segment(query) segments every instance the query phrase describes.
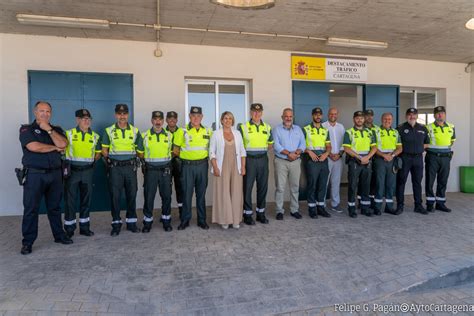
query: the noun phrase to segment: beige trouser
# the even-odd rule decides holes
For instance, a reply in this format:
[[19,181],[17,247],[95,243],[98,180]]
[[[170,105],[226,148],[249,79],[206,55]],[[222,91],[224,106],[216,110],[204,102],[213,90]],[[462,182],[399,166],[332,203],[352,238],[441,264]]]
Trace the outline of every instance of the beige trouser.
[[287,182],[289,182],[290,192],[290,212],[293,213],[298,212],[299,204],[298,205],[299,189],[299,185],[301,170],[301,161],[300,159],[290,162],[290,161],[278,158],[275,157],[274,161],[275,171],[275,178],[276,190],[275,194],[276,212],[279,213],[284,213],[283,205],[284,199],[284,193],[286,186]]

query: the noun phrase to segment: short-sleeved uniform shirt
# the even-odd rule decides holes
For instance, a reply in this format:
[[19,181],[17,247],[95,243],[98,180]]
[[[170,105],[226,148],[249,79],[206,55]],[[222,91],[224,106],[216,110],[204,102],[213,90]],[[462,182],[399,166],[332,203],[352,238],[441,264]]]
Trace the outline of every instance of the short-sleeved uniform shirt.
[[[47,169],[57,169],[61,168],[61,153],[57,151],[54,151],[46,153],[38,153],[30,151],[27,149],[26,145],[32,142],[37,142],[49,145],[54,145],[54,143],[47,131],[41,129],[35,120],[34,122],[28,125],[21,125],[19,132],[19,137],[23,153],[22,163],[24,167],[30,168]],[[51,125],[52,129],[61,135],[65,136],[64,130],[58,126]]]

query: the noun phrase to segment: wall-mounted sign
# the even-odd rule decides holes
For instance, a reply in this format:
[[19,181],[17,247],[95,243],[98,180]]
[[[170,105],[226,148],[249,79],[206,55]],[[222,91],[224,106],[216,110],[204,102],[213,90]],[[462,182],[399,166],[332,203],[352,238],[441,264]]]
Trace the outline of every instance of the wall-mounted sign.
[[292,54],[291,59],[291,78],[301,80],[319,80],[326,81],[365,82],[367,79],[367,58],[356,58],[346,57],[330,56],[302,55]]

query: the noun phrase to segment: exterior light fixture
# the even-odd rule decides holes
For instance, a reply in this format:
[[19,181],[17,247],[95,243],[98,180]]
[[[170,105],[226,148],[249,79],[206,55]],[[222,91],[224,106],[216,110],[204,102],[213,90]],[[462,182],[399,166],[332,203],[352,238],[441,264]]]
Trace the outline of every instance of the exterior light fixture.
[[22,14],[17,14],[16,17],[20,24],[42,26],[54,26],[58,27],[79,28],[102,29],[109,29],[109,21],[107,20],[96,19],[76,18],[67,17],[51,16],[38,15]]
[[470,30],[474,30],[474,18],[471,18],[470,20],[466,22],[465,27]]
[[326,44],[330,46],[349,47],[355,48],[370,49],[385,49],[388,47],[388,43],[384,42],[367,41],[363,40],[358,40],[350,39],[338,38],[330,37],[326,40]]
[[211,3],[224,6],[225,7],[231,8],[248,9],[267,9],[271,8],[275,6],[275,0],[210,0]]

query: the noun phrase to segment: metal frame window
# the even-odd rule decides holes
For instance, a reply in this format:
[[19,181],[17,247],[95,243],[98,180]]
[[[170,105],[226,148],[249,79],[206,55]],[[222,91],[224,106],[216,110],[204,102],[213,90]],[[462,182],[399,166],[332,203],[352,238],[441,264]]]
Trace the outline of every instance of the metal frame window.
[[[185,79],[185,113],[189,113],[190,106],[198,106],[202,107],[204,116],[203,121],[203,125],[216,129],[220,129],[220,117],[222,112],[226,111],[230,111],[234,114],[235,120],[235,125],[244,122],[248,120],[249,98],[249,81],[243,80],[215,80]],[[190,121],[187,114],[185,120],[186,124]]]
[[[400,93],[412,94],[412,106],[418,109],[418,118],[417,122],[425,125],[434,122],[433,108],[439,105],[439,89],[406,89],[401,89]],[[404,116],[404,112],[400,114]]]

